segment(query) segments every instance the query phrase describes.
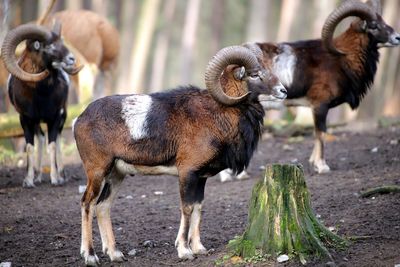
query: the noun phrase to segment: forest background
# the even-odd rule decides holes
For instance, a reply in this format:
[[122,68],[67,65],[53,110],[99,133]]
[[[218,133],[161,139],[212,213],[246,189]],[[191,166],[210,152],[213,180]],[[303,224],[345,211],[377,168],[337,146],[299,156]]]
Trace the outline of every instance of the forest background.
[[[66,9],[89,9],[106,17],[119,30],[121,47],[118,64],[114,68],[114,78],[111,85],[103,94],[144,93],[151,93],[189,84],[204,87],[204,72],[209,59],[220,49],[227,46],[257,41],[262,42],[281,42],[320,38],[322,26],[326,18],[341,1],[331,0],[167,0],[58,0],[52,10],[54,12]],[[373,87],[364,100],[358,110],[352,112],[346,104],[333,109],[327,120],[332,123],[343,122],[356,119],[367,120],[375,120],[384,116],[400,116],[400,48],[382,48],[380,62]],[[36,20],[44,12],[50,0],[0,0],[0,44],[9,29],[21,24]],[[382,0],[383,8],[383,19],[396,30],[400,32],[400,17],[397,12],[400,7],[400,0]],[[0,99],[0,112],[5,113],[15,112],[13,108],[6,104],[6,88],[2,88]],[[350,19],[346,19],[335,32],[339,33],[348,26]]]

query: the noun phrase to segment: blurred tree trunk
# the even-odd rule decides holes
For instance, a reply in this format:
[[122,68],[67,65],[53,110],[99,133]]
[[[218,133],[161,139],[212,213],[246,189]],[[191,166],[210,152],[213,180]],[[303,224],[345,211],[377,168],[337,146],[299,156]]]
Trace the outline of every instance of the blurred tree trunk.
[[39,24],[43,24],[43,23],[48,16],[54,12],[54,7],[56,0],[39,0],[38,5],[38,12],[36,22]]
[[[3,112],[7,112],[9,109],[9,105],[10,105],[8,96],[7,92],[6,83],[8,75],[8,71],[5,68],[3,64],[2,60],[0,60],[0,113]],[[0,3],[0,21],[1,25],[0,32],[0,44],[2,44],[5,36],[7,33],[9,29],[9,21],[10,1],[8,0],[1,0]]]
[[9,20],[10,4],[10,0],[0,0],[0,21],[1,25],[0,32],[0,43],[3,43],[4,38],[7,33],[9,29]]
[[82,1],[80,0],[67,0],[66,3],[66,9],[72,10],[76,10],[81,9],[82,5],[81,7]]
[[279,27],[277,39],[278,42],[282,42],[289,41],[291,30],[293,26],[293,24],[298,13],[299,3],[300,5],[300,0],[284,0],[282,1],[281,14],[279,23]]
[[222,42],[223,30],[225,15],[226,4],[226,0],[221,0],[217,1],[213,1],[212,12],[211,17],[212,15],[211,22],[211,30],[210,51],[209,49],[211,55],[213,55],[219,50],[222,48]]
[[106,17],[108,16],[107,11],[108,13],[109,9],[107,5],[115,5],[115,2],[113,1],[95,0],[96,1],[92,1],[92,10],[97,13],[101,15]]
[[155,50],[153,58],[151,78],[150,85],[150,92],[157,92],[163,90],[163,85],[165,70],[167,62],[167,58],[171,31],[175,10],[176,4],[176,0],[170,0],[164,2],[163,17],[163,26],[159,31],[157,35],[156,44]]
[[147,62],[149,52],[152,40],[158,13],[159,9],[160,0],[145,0],[142,7],[139,20],[138,31],[136,36],[135,45],[131,54],[130,62],[131,61],[129,76],[129,90],[138,93],[145,93],[146,89],[143,88],[143,84]]
[[[368,93],[360,107],[358,113],[358,118],[363,119],[376,119],[384,114],[385,104],[391,100],[395,91],[395,79],[398,61],[393,59],[399,59],[399,49],[397,48],[392,49],[388,48],[379,49],[380,55],[380,61],[373,85],[370,92]],[[383,9],[383,17],[387,24],[394,26],[398,20],[398,16],[399,2],[396,0],[388,0],[384,2]],[[396,112],[387,112],[388,114]]]
[[132,49],[136,32],[135,18],[137,17],[137,1],[124,1],[122,5],[121,24],[120,31],[121,45],[121,49],[118,62],[118,67],[117,67],[119,75],[117,81],[117,88],[116,92],[123,94],[131,92],[131,88],[129,86],[129,70],[131,62],[128,60],[130,56],[130,52]]
[[21,9],[21,13],[22,23],[27,23],[33,21],[37,19],[38,7],[38,2],[36,1],[21,1],[20,5]]
[[247,24],[246,35],[246,42],[265,42],[268,38],[269,32],[268,21],[268,17],[271,4],[271,0],[251,0],[249,13],[248,17],[249,19]]
[[82,3],[82,9],[86,9],[91,10],[92,8],[92,1],[90,0],[83,0]]
[[193,57],[195,45],[199,14],[200,10],[200,0],[189,0],[187,6],[185,22],[183,32],[181,48],[182,63],[181,64],[181,83],[186,84],[191,82],[193,67]]
[[400,115],[400,104],[399,106],[400,100],[400,69],[399,65],[400,59],[400,54],[398,50],[399,49],[396,49],[397,53],[397,57],[395,57],[391,58],[393,62],[392,63],[398,65],[393,69],[396,69],[395,75],[392,76],[392,78],[393,84],[389,85],[393,88],[392,96],[386,99],[386,102],[384,108],[384,115],[387,116],[394,116],[399,117]]

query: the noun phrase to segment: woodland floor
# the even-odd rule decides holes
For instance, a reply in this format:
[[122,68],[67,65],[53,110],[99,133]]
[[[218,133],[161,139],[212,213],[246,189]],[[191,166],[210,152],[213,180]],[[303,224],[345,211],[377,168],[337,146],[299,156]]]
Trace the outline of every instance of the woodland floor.
[[[400,193],[363,198],[358,195],[361,191],[378,186],[393,184],[400,185],[400,126],[359,130],[336,129],[333,133],[337,139],[326,144],[326,157],[332,170],[329,174],[314,174],[308,166],[308,160],[313,144],[313,139],[311,135],[294,138],[270,137],[261,142],[249,168],[251,179],[220,184],[216,177],[208,180],[203,208],[203,219],[201,228],[203,244],[212,251],[209,255],[201,256],[190,262],[179,260],[174,245],[180,219],[177,177],[167,176],[127,177],[113,207],[112,216],[118,246],[128,260],[121,264],[112,264],[101,252],[101,243],[95,220],[94,240],[95,248],[103,266],[214,266],[226,252],[226,243],[236,235],[243,233],[247,220],[247,206],[252,187],[263,174],[262,166],[272,163],[300,162],[304,165],[307,184],[312,197],[313,210],[327,227],[334,227],[338,234],[344,237],[356,237],[347,250],[332,252],[335,263],[340,266],[383,266],[393,267],[400,262]],[[85,184],[86,180],[78,156],[69,156],[65,172],[68,182],[62,187],[52,187],[47,179],[32,190],[20,187],[26,169],[9,166],[0,166],[0,262],[11,262],[13,266],[84,266],[79,254],[80,242],[80,194],[77,187]],[[300,262],[292,260],[279,264],[273,259],[268,262],[258,263],[257,266],[301,266]],[[326,266],[327,259],[313,259],[306,266]],[[138,252],[135,256],[127,255],[133,248]],[[150,241],[153,246],[145,247],[144,241]]]

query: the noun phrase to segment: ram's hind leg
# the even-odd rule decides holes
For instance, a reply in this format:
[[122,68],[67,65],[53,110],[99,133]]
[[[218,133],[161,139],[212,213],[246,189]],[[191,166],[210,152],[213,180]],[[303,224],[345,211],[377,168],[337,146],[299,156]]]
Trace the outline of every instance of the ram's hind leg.
[[35,130],[35,134],[37,138],[37,148],[36,166],[36,170],[38,173],[38,174],[34,180],[36,182],[41,182],[43,177],[43,168],[42,164],[43,154],[43,149],[45,141],[45,135],[41,128],[40,127],[38,124]]
[[191,216],[189,232],[188,236],[190,248],[194,254],[206,254],[207,250],[202,244],[200,238],[200,232],[201,214],[202,202],[204,198],[204,192],[205,186],[207,179],[205,178],[200,178],[197,184],[196,193],[196,198],[195,203],[193,207],[193,211]]
[[91,164],[89,163],[83,165],[85,166],[87,177],[87,187],[85,192],[82,198],[81,205],[81,210],[82,220],[81,225],[82,229],[81,244],[81,254],[85,261],[86,265],[91,266],[97,266],[99,260],[94,250],[92,234],[92,228],[94,209],[96,202],[99,197],[101,191],[104,186],[105,168],[100,168],[96,166],[87,166]]
[[106,180],[100,195],[97,201],[96,210],[96,214],[100,232],[101,236],[102,242],[103,253],[108,255],[111,261],[123,261],[124,257],[123,253],[119,251],[116,247],[115,241],[110,214],[110,210],[114,199],[119,189],[124,176],[121,174],[114,168],[108,176]]

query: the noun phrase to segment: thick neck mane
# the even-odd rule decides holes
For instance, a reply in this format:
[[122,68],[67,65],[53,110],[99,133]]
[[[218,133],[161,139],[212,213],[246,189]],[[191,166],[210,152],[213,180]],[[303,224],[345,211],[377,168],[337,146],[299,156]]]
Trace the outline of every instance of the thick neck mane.
[[345,91],[345,100],[351,107],[353,109],[357,108],[373,82],[379,60],[379,52],[376,43],[371,39],[372,37],[365,33],[356,31],[352,26],[348,30],[334,40],[335,47],[346,54],[342,60],[341,69],[344,75],[342,75],[343,79],[339,81],[339,85]]

